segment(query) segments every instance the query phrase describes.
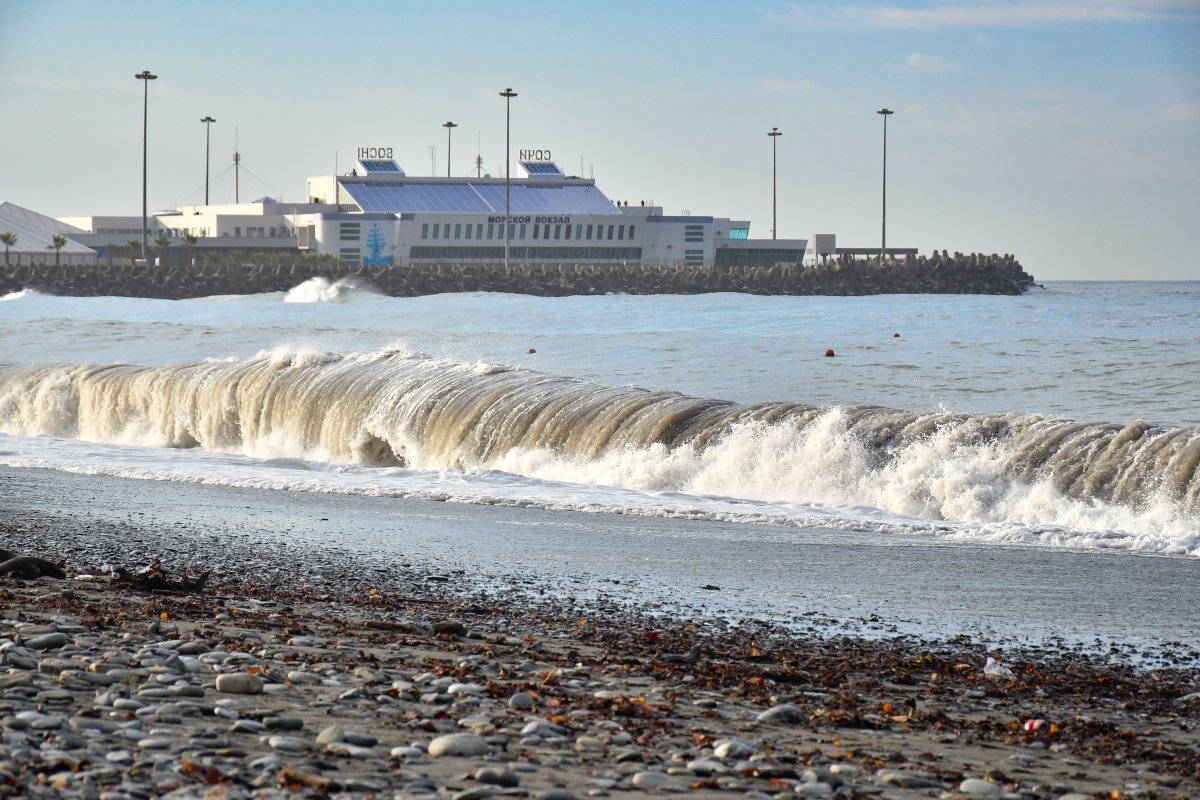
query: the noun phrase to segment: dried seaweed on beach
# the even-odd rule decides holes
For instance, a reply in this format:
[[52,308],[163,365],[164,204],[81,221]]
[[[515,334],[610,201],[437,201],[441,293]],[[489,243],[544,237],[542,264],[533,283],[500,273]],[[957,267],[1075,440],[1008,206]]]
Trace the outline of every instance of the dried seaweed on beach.
[[156,560],[148,568],[136,573],[131,573],[122,567],[117,568],[114,582],[127,588],[144,591],[202,592],[211,573],[211,569],[193,578],[188,578],[186,570],[182,576],[173,576],[162,569],[161,560]]

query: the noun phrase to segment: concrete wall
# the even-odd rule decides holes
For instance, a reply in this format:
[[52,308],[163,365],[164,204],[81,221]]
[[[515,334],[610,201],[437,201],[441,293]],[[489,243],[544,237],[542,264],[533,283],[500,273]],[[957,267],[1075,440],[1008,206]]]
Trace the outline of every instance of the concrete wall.
[[768,295],[860,295],[897,293],[1022,294],[1035,281],[1011,255],[935,254],[930,257],[910,257],[901,261],[857,260],[805,268],[751,267],[726,269],[603,264],[515,265],[506,270],[502,264],[426,265],[411,267],[335,267],[301,261],[282,265],[187,265],[158,268],[98,265],[28,265],[0,267],[0,294],[30,288],[47,293],[82,296],[111,295],[176,299],[223,294],[246,294],[287,290],[313,277],[337,278],[349,276],[374,283],[383,293],[395,296],[413,296],[446,292],[495,291],[550,296],[616,293],[639,294],[693,294],[724,291]]

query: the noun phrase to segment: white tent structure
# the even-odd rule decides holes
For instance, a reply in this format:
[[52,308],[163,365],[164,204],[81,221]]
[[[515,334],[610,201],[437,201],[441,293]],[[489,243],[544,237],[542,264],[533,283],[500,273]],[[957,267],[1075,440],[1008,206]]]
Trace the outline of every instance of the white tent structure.
[[[55,263],[56,259],[62,264],[95,264],[97,252],[69,238],[74,234],[85,233],[81,229],[9,202],[2,202],[0,206],[0,233],[11,233],[16,235],[16,242],[7,248],[7,256],[0,252],[0,258],[5,258],[8,264]],[[67,243],[56,253],[52,246],[55,234],[67,237]]]

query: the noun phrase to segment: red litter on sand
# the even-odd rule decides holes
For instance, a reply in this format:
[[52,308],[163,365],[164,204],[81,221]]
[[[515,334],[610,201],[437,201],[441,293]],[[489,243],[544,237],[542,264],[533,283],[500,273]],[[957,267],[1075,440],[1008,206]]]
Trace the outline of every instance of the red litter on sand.
[[1045,720],[1039,719],[1031,719],[1024,722],[1022,726],[1023,731],[1037,733],[1047,728],[1048,724]]

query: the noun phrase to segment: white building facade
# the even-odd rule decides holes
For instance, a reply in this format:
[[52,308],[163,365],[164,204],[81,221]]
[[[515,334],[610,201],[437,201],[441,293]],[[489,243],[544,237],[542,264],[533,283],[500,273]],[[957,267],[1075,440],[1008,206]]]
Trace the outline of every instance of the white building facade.
[[[286,203],[267,198],[236,205],[189,206],[155,214],[149,228],[180,241],[187,235],[197,237],[196,249],[295,250],[335,255],[346,264],[377,266],[441,263],[493,263],[505,260],[505,218],[510,262],[607,263],[713,266],[803,264],[807,240],[750,240],[750,221],[708,216],[666,215],[661,207],[613,203],[591,180],[566,175],[550,160],[520,160],[507,187],[504,178],[409,177],[393,160],[361,158],[350,174],[308,178],[306,203]],[[86,244],[103,252],[103,232],[112,231],[112,244],[125,244],[134,228],[140,232],[140,217],[71,217],[63,219],[92,234]]]

